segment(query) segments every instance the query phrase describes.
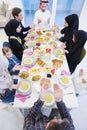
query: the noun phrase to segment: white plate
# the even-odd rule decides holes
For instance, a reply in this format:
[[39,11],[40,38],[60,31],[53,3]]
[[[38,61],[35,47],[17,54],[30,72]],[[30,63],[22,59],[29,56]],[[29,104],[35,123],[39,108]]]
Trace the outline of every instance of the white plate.
[[49,106],[53,105],[55,101],[54,98],[53,93],[50,91],[48,91],[46,97],[46,99],[44,103],[45,106]]
[[25,81],[21,81],[20,84],[19,88],[17,89],[18,93],[23,94],[21,95],[26,95],[30,93],[32,89],[31,88],[31,82],[26,80]]
[[64,75],[60,77],[59,80],[62,85],[70,85],[71,83],[71,78],[68,76]]
[[23,59],[23,64],[26,66],[32,67],[35,63],[35,62],[33,58],[34,57],[27,57]]

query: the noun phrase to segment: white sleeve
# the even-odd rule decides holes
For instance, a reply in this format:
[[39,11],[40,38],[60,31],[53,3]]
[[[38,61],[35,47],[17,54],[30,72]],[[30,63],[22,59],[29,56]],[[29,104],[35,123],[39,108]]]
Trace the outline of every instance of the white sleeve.
[[36,10],[34,17],[34,24],[37,25],[38,23],[38,12]]

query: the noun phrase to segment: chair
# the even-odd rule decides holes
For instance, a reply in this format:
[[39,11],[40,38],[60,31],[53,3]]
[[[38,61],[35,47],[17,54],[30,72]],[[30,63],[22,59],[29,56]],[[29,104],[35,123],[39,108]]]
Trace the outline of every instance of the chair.
[[4,46],[2,47],[9,47],[10,49],[10,45],[9,42],[5,41],[5,43],[4,41],[2,45]]
[[83,50],[79,61],[78,64],[83,60],[86,54],[86,49],[84,48]]

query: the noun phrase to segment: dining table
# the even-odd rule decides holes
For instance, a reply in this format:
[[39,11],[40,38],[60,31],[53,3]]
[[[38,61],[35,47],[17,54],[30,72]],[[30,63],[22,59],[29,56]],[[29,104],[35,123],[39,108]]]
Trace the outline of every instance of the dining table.
[[[42,30],[36,29],[27,35],[25,45],[26,43],[27,48],[24,50],[22,60],[22,64],[23,68],[21,69],[18,77],[18,81],[21,85],[22,82],[22,89],[21,87],[16,90],[16,93],[14,99],[14,103],[13,105],[14,107],[26,109],[27,108],[31,108],[34,104],[39,98],[40,96],[40,91],[42,86],[43,88],[44,83],[47,83],[49,87],[48,92],[50,92],[52,95],[54,100],[53,101],[53,102],[46,104],[49,107],[56,107],[56,105],[53,90],[53,84],[57,83],[62,90],[63,92],[63,99],[62,99],[66,105],[69,109],[78,107],[78,103],[76,95],[74,86],[68,65],[65,53],[65,50],[62,45],[65,44],[59,41],[59,37],[60,35],[58,31],[56,31],[56,32],[49,29],[47,30]],[[23,84],[25,84],[25,83],[29,85],[29,88],[24,88]]]

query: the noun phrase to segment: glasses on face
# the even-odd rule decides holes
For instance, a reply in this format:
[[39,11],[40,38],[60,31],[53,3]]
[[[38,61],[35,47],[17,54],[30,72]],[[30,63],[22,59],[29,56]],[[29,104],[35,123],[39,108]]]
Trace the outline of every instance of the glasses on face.
[[41,3],[48,3],[48,1],[41,0]]

